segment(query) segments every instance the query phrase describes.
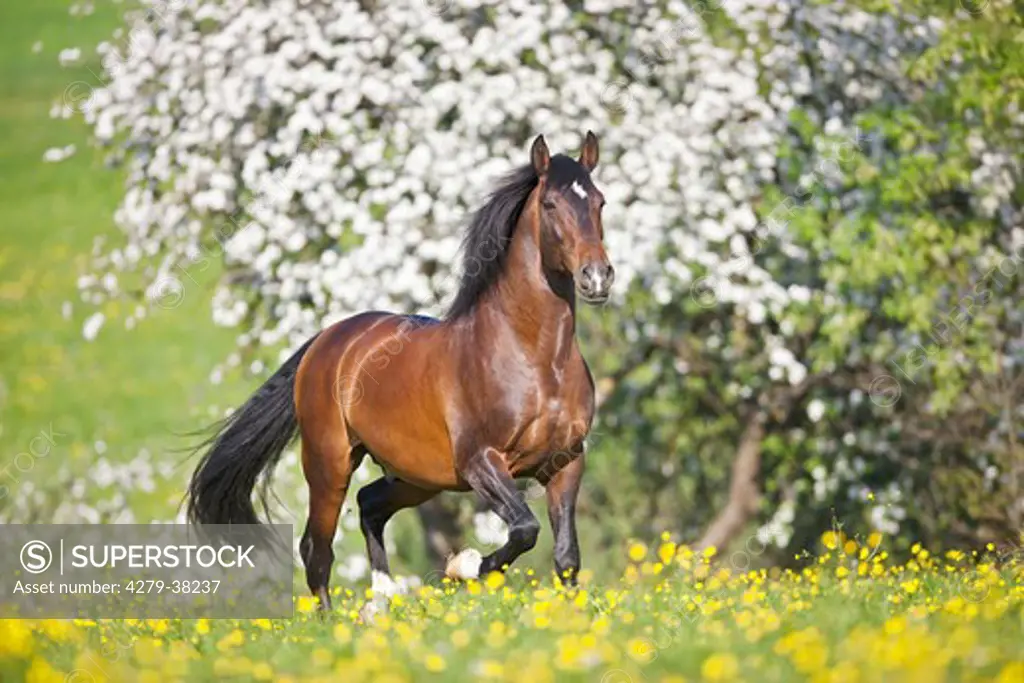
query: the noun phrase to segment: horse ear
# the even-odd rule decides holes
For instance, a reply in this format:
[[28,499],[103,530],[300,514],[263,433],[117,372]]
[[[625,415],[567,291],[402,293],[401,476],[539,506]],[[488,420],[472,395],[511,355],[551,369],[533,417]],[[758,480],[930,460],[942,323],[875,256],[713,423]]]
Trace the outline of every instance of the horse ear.
[[531,160],[534,170],[538,176],[543,176],[547,173],[550,162],[550,153],[545,141],[543,135],[539,135],[533,143],[531,150]]
[[586,168],[588,172],[593,170],[597,165],[599,158],[599,146],[597,137],[593,132],[588,130],[584,139],[580,154],[579,163]]

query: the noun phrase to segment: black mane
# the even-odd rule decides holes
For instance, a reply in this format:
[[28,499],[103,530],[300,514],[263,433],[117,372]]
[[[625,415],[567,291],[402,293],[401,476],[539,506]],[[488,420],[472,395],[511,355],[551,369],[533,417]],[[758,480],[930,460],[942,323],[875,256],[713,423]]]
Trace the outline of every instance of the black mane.
[[457,319],[469,313],[484,293],[497,281],[503,270],[515,227],[531,192],[537,185],[538,177],[530,164],[515,170],[504,177],[485,202],[474,214],[462,242],[462,269],[459,286],[455,297],[446,315],[446,319]]

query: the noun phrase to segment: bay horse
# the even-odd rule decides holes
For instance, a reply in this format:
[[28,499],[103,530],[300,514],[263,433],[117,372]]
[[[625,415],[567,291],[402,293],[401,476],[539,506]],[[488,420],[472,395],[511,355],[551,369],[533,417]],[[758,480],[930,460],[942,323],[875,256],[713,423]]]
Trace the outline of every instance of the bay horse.
[[555,571],[565,583],[574,583],[580,564],[574,511],[584,467],[584,445],[595,411],[594,381],[576,341],[576,297],[593,304],[607,301],[614,274],[603,244],[602,208],[605,200],[590,178],[599,156],[598,139],[588,130],[578,160],[565,155],[551,156],[542,135],[532,143],[530,162],[507,175],[474,215],[462,242],[462,273],[453,303],[442,319],[369,311],[338,322],[309,339],[241,408],[218,425],[191,480],[187,495],[188,516],[194,524],[258,524],[251,494],[262,476],[264,506],[272,469],[297,432],[301,438],[301,462],[309,490],[309,518],[299,546],[309,588],[323,609],[330,608],[329,581],[333,560],[332,541],[353,472],[368,453],[387,474],[359,490],[357,500],[372,573],[372,591],[390,596],[398,587],[391,579],[383,538],[384,526],[397,511],[424,503],[442,490],[473,491],[508,525],[508,542],[487,556],[468,548],[449,561],[448,575],[466,580],[502,570],[535,545],[540,527],[514,480],[530,476],[543,484],[554,538]]

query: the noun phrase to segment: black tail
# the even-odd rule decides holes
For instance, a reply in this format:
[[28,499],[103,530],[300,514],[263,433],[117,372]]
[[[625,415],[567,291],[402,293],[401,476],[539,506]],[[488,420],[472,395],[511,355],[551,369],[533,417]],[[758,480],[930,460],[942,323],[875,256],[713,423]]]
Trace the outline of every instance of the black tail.
[[259,494],[262,506],[266,510],[272,471],[284,450],[293,439],[297,430],[297,424],[294,401],[294,380],[300,361],[316,337],[314,336],[283,364],[279,370],[238,410],[215,426],[215,433],[195,450],[207,449],[192,477],[187,492],[187,515],[193,524],[258,524],[259,520],[252,502],[252,493],[262,474],[262,483]]

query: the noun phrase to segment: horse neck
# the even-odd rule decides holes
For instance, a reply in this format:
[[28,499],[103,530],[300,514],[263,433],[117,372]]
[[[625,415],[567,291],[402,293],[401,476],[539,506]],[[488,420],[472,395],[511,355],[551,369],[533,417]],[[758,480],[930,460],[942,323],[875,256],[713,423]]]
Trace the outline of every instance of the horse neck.
[[557,362],[565,360],[573,345],[575,330],[575,296],[571,276],[547,272],[543,266],[537,206],[532,199],[527,204],[514,231],[503,273],[479,310],[482,321],[488,326],[501,327],[511,331],[521,349],[534,360]]

